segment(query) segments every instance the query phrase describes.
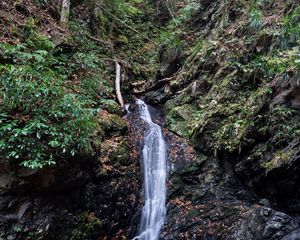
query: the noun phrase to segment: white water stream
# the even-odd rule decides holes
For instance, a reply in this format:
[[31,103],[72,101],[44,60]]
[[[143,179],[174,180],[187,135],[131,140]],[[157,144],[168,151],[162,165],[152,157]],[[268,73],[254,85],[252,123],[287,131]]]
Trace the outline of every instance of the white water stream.
[[161,127],[153,122],[150,115],[148,107],[142,100],[137,99],[136,102],[139,108],[140,117],[145,121],[149,129],[144,138],[143,159],[144,185],[144,204],[142,212],[139,231],[139,235],[134,238],[136,240],[158,240],[161,229],[164,223],[166,212],[166,188],[167,166],[167,161],[166,144],[163,136]]

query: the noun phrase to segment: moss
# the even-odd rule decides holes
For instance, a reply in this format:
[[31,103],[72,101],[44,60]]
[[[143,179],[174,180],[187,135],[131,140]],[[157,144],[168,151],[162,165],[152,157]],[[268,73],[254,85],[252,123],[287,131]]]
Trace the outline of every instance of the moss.
[[101,111],[103,112],[100,112],[100,123],[106,133],[113,134],[118,132],[122,132],[126,130],[126,125],[122,118],[118,115],[114,114],[109,114],[109,113],[105,111]]
[[297,43],[297,42],[300,38],[300,25],[299,20],[300,8],[298,5],[291,13],[284,15],[282,21],[283,29],[282,33],[280,37],[280,44],[283,49],[287,49],[288,47],[292,46]]
[[271,113],[269,118],[273,134],[271,141],[275,146],[279,146],[283,145],[287,142],[289,142],[299,137],[300,129],[300,123],[298,119],[297,118],[298,115],[296,110],[286,106],[282,106],[281,105],[274,107],[274,108]]
[[121,166],[127,165],[129,164],[130,158],[130,148],[127,142],[123,141],[122,141],[116,145],[114,149],[110,154],[109,157],[112,162],[118,165],[123,165]]
[[187,104],[184,104],[186,105],[174,107],[170,109],[170,110],[167,114],[167,124],[168,128],[177,133],[181,136],[186,137],[188,137],[188,131],[187,124],[186,124],[191,116],[190,114],[192,111],[192,106]]
[[184,183],[182,179],[178,174],[174,173],[171,177],[172,181],[172,185],[168,192],[169,197],[174,197],[180,195],[182,193],[184,185]]
[[101,107],[107,111],[114,114],[121,115],[122,115],[123,111],[120,105],[115,101],[111,99],[101,99],[100,102]]
[[[212,34],[207,38],[197,35],[185,52],[189,54],[185,61],[181,70],[174,81],[170,84],[171,91],[177,95],[166,103],[168,127],[179,134],[190,138],[193,144],[200,149],[205,151],[218,150],[229,152],[240,151],[242,146],[251,145],[263,138],[271,138],[269,143],[272,147],[281,146],[295,138],[295,133],[299,134],[299,126],[294,122],[295,114],[287,120],[281,117],[276,117],[267,109],[274,96],[272,86],[278,78],[287,84],[286,78],[287,72],[295,77],[299,70],[298,48],[292,48],[299,38],[299,7],[285,12],[279,12],[275,25],[283,28],[274,28],[274,24],[267,24],[270,13],[271,2],[253,0],[246,4],[242,3],[241,10],[247,9],[240,18],[243,22],[239,22],[239,31],[235,31],[229,24],[227,29]],[[279,48],[278,44],[281,38],[286,38],[289,43],[289,49]],[[213,17],[217,19],[217,25],[222,25],[221,21],[229,21],[224,13]],[[185,112],[189,112],[189,117],[185,116]],[[193,92],[188,91],[195,86]],[[289,85],[294,86],[294,82]]]
[[220,210],[222,214],[222,218],[224,219],[229,217],[238,213],[239,211],[238,209],[230,206],[226,206],[224,205],[220,207]]
[[268,149],[268,148],[267,144],[260,144],[256,145],[247,158],[247,160],[251,161],[258,160],[263,157],[263,156],[266,152]]
[[271,160],[266,162],[264,162],[260,165],[268,171],[266,172],[268,172],[276,168],[283,167],[281,166],[287,165],[289,164],[291,157],[293,154],[292,152],[288,151],[288,152],[280,150],[274,153]]
[[191,209],[188,213],[187,216],[187,220],[192,220],[194,218],[199,216],[200,214],[201,216],[201,212],[199,210],[195,209]]
[[[199,180],[197,180],[197,176],[201,171],[201,169],[204,163],[208,160],[207,156],[199,154],[197,159],[181,168],[177,168],[175,172],[173,172],[171,177],[169,178],[172,179],[172,184],[170,188],[169,189],[169,195],[173,197],[179,195],[183,192],[188,192],[196,198],[202,197],[205,195],[206,191],[203,189],[199,189],[195,192],[196,191],[192,190],[192,186]],[[189,178],[193,175],[194,180],[192,185]]]
[[77,222],[76,229],[72,230],[71,237],[66,238],[62,238],[65,239],[77,240],[84,239],[89,239],[96,234],[98,234],[102,227],[102,224],[100,219],[96,217],[94,213],[93,213],[84,212],[78,215],[77,214],[76,220]]
[[197,142],[198,137],[205,135],[210,138],[213,145],[209,146],[215,149],[221,149],[231,151],[236,150],[245,136],[249,128],[253,126],[257,114],[264,105],[270,92],[264,85],[254,91],[250,91],[246,89],[244,91],[236,92],[231,89],[236,84],[236,72],[228,74],[226,77],[221,79],[221,81],[213,80],[215,83],[207,94],[199,100],[199,105],[198,110],[193,112],[193,116],[188,123],[191,129],[190,136]]

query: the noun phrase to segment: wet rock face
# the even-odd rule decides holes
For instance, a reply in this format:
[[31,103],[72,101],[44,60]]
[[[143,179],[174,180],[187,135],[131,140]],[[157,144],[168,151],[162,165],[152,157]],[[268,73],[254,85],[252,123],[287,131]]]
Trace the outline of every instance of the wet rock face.
[[239,239],[243,240],[250,239],[281,239],[289,233],[299,227],[299,223],[293,219],[288,215],[284,213],[275,211],[270,208],[266,207],[258,207],[247,213],[245,220],[239,222],[240,229],[235,233],[233,235],[230,239]]
[[98,231],[98,238],[105,238],[114,239],[129,238],[136,232],[136,214],[138,210],[140,194],[140,183],[139,178],[138,159],[131,156],[131,146],[127,138],[120,136],[115,136],[104,141],[101,145],[101,157],[99,158],[100,164],[95,173],[95,181],[86,185],[83,191],[83,195],[82,204],[84,205],[84,209],[88,209],[90,212],[94,212],[95,216],[101,221],[101,227]]
[[42,239],[51,239],[56,238],[59,233],[65,229],[71,228],[75,221],[75,210],[79,207],[80,201],[80,190],[89,180],[89,174],[85,171],[80,169],[78,162],[68,174],[65,170],[66,165],[60,166],[56,168],[39,171],[33,171],[26,169],[21,169],[15,173],[11,173],[13,176],[10,180],[1,186],[0,201],[0,231],[4,239],[25,239],[29,238]]
[[245,186],[236,176],[231,165],[207,156],[203,157],[198,156],[198,160],[194,159],[190,162],[187,161],[184,165],[176,165],[179,167],[172,170],[168,183],[168,209],[167,220],[164,231],[162,234],[163,239],[224,239],[237,240],[235,239],[248,240],[281,239],[290,234],[299,227],[299,219],[287,214],[274,209],[271,202],[266,199],[260,199],[258,195],[252,190]]
[[211,239],[226,239],[225,237],[229,236],[229,229],[250,209],[251,203],[242,201],[245,198],[252,199],[251,193],[244,190],[234,179],[232,174],[227,168],[225,173],[224,170],[216,160],[202,156],[198,156],[198,158],[190,159],[193,160],[175,168],[171,174],[168,183],[169,194],[168,195],[168,211],[167,220],[163,234],[163,239]]
[[296,230],[289,234],[283,238],[281,239],[284,240],[299,240],[300,238],[300,229],[296,229]]
[[[262,156],[256,161],[255,161],[247,155],[238,157],[239,161],[234,166],[234,170],[247,185],[251,187],[261,196],[263,196],[273,200],[275,205],[281,209],[293,213],[299,212],[299,200],[298,196],[299,192],[299,174],[300,170],[299,161],[299,144],[296,139],[285,147],[284,151],[276,154],[270,152],[267,154]],[[267,169],[264,167],[266,162],[270,164]]]

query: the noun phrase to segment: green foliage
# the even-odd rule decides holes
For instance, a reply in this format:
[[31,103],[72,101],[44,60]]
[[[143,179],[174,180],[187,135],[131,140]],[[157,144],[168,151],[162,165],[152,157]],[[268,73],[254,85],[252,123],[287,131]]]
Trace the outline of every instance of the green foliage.
[[266,62],[266,68],[268,68],[269,72],[273,74],[283,74],[287,72],[298,71],[299,71],[300,67],[299,56],[299,48],[295,48],[290,50],[284,51],[277,51],[273,53],[273,54],[266,57],[264,59]]
[[173,20],[173,23],[166,28],[166,30],[162,31],[160,35],[160,39],[159,42],[161,42],[164,49],[164,56],[165,62],[172,62],[172,60],[178,58],[176,57],[180,56],[183,50],[184,42],[181,38],[181,36],[182,32],[180,28],[176,28],[176,27]]
[[284,16],[282,22],[282,32],[280,36],[280,44],[283,49],[287,49],[288,47],[293,46],[300,40],[300,23],[299,19],[300,11],[300,7],[297,7],[292,13]]
[[263,162],[261,165],[263,167],[268,171],[270,171],[283,165],[288,164],[290,159],[291,159],[292,153],[293,152],[286,152],[281,150],[274,153],[271,160],[267,162]]
[[80,85],[81,89],[85,92],[85,96],[89,96],[92,99],[97,99],[97,100],[101,97],[105,98],[106,97],[113,96],[113,90],[114,92],[113,85],[109,81],[105,80],[101,74],[93,73],[89,73],[81,80],[81,84]]
[[[103,38],[110,37],[118,37],[119,34],[130,36],[134,36],[136,34],[131,30],[125,26],[126,24],[142,32],[140,28],[147,25],[147,9],[152,9],[148,1],[136,0],[125,1],[121,0],[109,1],[111,0],[104,0],[102,7],[98,9],[94,13],[96,17],[99,22],[99,26],[100,34]],[[130,30],[130,35],[125,34],[123,33]]]
[[201,8],[201,4],[195,1],[192,1],[184,7],[181,12],[181,14],[178,21],[181,22],[183,22],[191,19]]
[[270,118],[269,124],[272,129],[273,134],[272,141],[276,146],[280,146],[288,141],[290,141],[300,136],[300,125],[299,121],[293,121],[293,117],[297,114],[297,111],[288,107],[280,105],[275,107],[271,113]]
[[46,5],[47,4],[47,0],[33,0],[33,2],[37,5]]
[[140,4],[144,2],[141,0],[134,0],[128,1],[118,0],[112,1],[108,0],[104,0],[104,4],[107,9],[112,13],[121,18],[127,18],[135,15],[142,14],[142,12],[138,7],[139,3]]
[[193,52],[198,53],[201,49],[202,51],[203,45],[204,47],[204,42],[202,38],[201,38],[199,39],[198,39],[192,51]]
[[[112,1],[106,0],[102,2],[102,7],[96,7],[90,10],[93,12],[93,32],[89,32],[89,25],[85,20],[75,19],[71,22],[71,26],[72,31],[79,33],[74,36],[78,42],[80,42],[82,46],[86,46],[89,41],[86,36],[91,35],[99,35],[96,37],[103,39],[108,42],[113,42],[117,43],[113,54],[108,45],[98,44],[94,47],[89,46],[86,48],[96,50],[94,49],[102,50],[101,54],[103,54],[112,58],[112,55],[116,55],[119,59],[126,59],[126,62],[130,68],[131,73],[135,79],[144,78],[142,79],[154,77],[158,69],[157,56],[157,47],[153,42],[155,42],[158,34],[158,29],[154,22],[155,15],[154,12],[155,10],[153,2],[149,1],[137,0],[121,1],[123,0]],[[91,45],[95,44],[92,41]]]
[[254,32],[260,30],[262,26],[262,12],[261,10],[257,8],[257,4],[255,2],[250,9],[249,14],[249,26],[250,30]]
[[96,43],[92,41],[87,37],[90,35],[91,35],[88,24],[80,19],[75,21],[71,19],[69,23],[69,25],[70,31],[75,33],[69,41],[78,47],[83,52],[85,51],[97,49],[99,51],[103,50],[100,46],[96,45]]
[[96,117],[97,110],[94,106],[93,97],[80,94],[83,90],[73,92],[74,86],[68,82],[67,74],[71,69],[67,70],[67,66],[74,67],[82,66],[93,69],[95,66],[92,59],[82,53],[75,54],[77,60],[70,65],[52,55],[53,45],[49,40],[34,33],[25,43],[16,45],[1,44],[0,48],[4,53],[5,58],[12,59],[13,64],[5,64],[0,67],[0,99],[2,103],[0,107],[0,120],[1,124],[0,131],[0,152],[2,160],[10,164],[20,164],[32,168],[40,168],[47,165],[55,164],[55,160],[60,157],[72,157],[85,154],[93,154],[93,144],[98,143],[95,139],[97,134],[96,128],[97,124]]
[[76,217],[77,226],[72,232],[70,237],[65,238],[65,236],[62,236],[62,239],[75,240],[79,240],[87,238],[91,238],[101,230],[103,226],[103,224],[100,219],[96,217],[94,213],[83,212],[83,213],[78,214]]
[[162,44],[170,46],[169,48],[179,48],[182,44],[182,42],[180,38],[181,30],[173,31],[172,27],[170,27],[169,31],[165,31],[161,32],[160,39],[160,41]]
[[31,30],[30,29],[30,33],[27,39],[26,40],[26,46],[32,50],[44,50],[49,51],[53,49],[54,48],[54,44],[45,37]]

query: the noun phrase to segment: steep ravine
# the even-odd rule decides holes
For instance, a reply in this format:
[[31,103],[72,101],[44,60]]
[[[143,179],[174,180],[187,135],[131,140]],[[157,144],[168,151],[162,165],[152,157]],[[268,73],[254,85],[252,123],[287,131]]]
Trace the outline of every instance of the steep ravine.
[[[12,75],[13,69],[44,69],[51,77],[44,75],[27,79],[40,80],[58,78],[64,85],[57,95],[75,94],[80,99],[88,100],[88,107],[95,110],[87,123],[97,118],[97,124],[92,126],[90,137],[95,153],[72,156],[65,156],[59,148],[55,150],[56,165],[32,170],[2,161],[0,171],[0,239],[6,240],[41,239],[50,240],[55,239],[62,240],[131,239],[138,235],[143,206],[143,174],[140,162],[144,145],[143,138],[149,129],[138,113],[138,107],[133,103],[136,96],[148,103],[152,121],[161,127],[167,144],[168,174],[166,189],[167,193],[165,222],[160,234],[162,240],[295,240],[300,238],[300,98],[299,73],[300,9],[298,0],[281,1],[255,0],[248,1],[234,0],[212,0],[178,1],[170,8],[161,0],[147,2],[133,1],[119,9],[114,9],[107,0],[107,8],[135,27],[155,38],[155,42],[150,42],[139,34],[134,34],[114,18],[108,18],[98,7],[99,1],[74,1],[69,32],[59,27],[55,10],[47,5],[39,5],[32,1],[21,1],[13,5],[7,0],[0,3],[0,25],[5,31],[1,37],[0,62],[3,66],[1,74],[1,84],[11,75],[19,80],[19,73]],[[131,103],[129,115],[117,104],[113,83],[115,72],[111,44],[122,68],[123,79],[122,90],[125,102]],[[17,109],[8,110],[0,124],[17,120],[19,129],[36,117],[31,108],[36,99],[31,100],[30,111],[22,110],[23,101]],[[45,95],[34,110],[39,113],[42,108],[47,121],[49,105],[43,105],[52,95]],[[40,138],[36,132],[25,136],[45,145],[49,133],[47,128]],[[71,131],[70,140],[80,137],[75,126]],[[68,111],[66,116],[59,118],[59,124],[71,115]],[[6,12],[11,12],[15,18],[9,19]],[[45,121],[56,127],[57,122]],[[29,16],[36,16],[35,22]],[[79,115],[85,112],[79,109]]]
[[299,238],[299,129],[299,67],[297,58],[291,57],[299,54],[299,27],[299,9],[295,0],[285,3],[281,1],[261,2],[249,6],[243,1],[198,1],[199,5],[191,19],[181,25],[182,32],[176,37],[192,42],[193,47],[182,45],[190,50],[182,50],[181,55],[168,52],[162,52],[164,69],[169,69],[179,62],[180,66],[172,76],[162,73],[165,78],[150,83],[145,99],[150,103],[163,105],[167,121],[166,127],[189,142],[195,150],[197,160],[180,164],[177,168],[175,163],[169,182],[168,191],[168,213],[163,239],[295,239]]

